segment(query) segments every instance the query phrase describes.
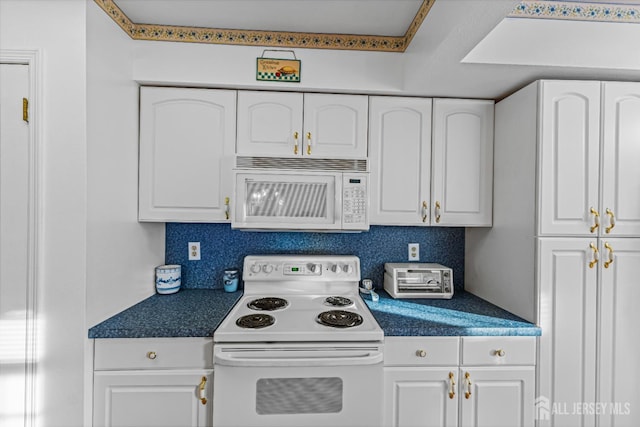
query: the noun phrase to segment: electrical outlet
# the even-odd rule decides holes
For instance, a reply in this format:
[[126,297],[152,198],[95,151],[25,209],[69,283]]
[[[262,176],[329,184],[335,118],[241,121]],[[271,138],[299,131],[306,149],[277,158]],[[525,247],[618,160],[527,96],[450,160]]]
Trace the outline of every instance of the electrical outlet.
[[200,242],[189,242],[188,245],[188,259],[191,260],[200,260],[201,258]]
[[408,260],[411,261],[419,261],[420,257],[419,252],[419,244],[417,243],[409,243],[408,246]]

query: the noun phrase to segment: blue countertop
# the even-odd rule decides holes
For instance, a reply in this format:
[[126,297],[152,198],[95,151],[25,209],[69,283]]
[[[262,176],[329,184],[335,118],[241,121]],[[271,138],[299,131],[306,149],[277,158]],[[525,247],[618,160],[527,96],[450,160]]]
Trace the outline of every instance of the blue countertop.
[[[515,336],[536,336],[541,334],[540,328],[486,301],[466,292],[459,292],[450,300],[414,299],[394,299],[382,290],[376,290],[380,296],[379,301],[373,302],[368,294],[363,297],[386,336],[468,336],[472,335]],[[89,329],[89,338],[136,338],[159,337],[211,337],[216,329],[241,296],[241,292],[227,293],[219,289],[191,289],[168,295],[154,295]]]
[[89,338],[136,338],[159,337],[212,337],[215,330],[242,295],[242,291],[227,293],[220,289],[194,289],[192,290],[181,290],[175,294],[163,295],[156,294],[131,307],[93,327],[89,331]]
[[384,332],[384,336],[541,336],[541,328],[472,294],[465,292],[457,292],[452,299],[394,299],[383,290],[376,290],[380,299],[376,302],[372,301],[370,295],[362,295],[366,303]]

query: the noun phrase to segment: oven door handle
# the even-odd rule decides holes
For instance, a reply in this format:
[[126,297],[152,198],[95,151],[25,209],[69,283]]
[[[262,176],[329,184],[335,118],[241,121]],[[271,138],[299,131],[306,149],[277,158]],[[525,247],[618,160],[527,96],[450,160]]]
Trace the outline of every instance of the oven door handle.
[[361,352],[355,354],[345,355],[327,355],[319,357],[284,356],[268,357],[247,357],[240,353],[216,353],[214,360],[214,364],[229,366],[244,367],[297,367],[304,366],[308,367],[339,366],[370,365],[383,363],[383,353],[379,351]]

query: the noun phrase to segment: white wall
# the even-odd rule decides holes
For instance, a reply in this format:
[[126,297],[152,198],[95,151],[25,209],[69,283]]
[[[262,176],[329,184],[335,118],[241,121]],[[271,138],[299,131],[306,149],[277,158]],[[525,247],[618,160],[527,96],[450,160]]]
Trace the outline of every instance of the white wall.
[[34,117],[34,123],[39,123],[39,142],[42,148],[42,244],[39,249],[41,266],[38,276],[38,321],[39,326],[37,382],[37,419],[40,426],[79,426],[83,424],[83,380],[84,346],[86,334],[85,314],[86,246],[86,54],[85,38],[86,8],[85,1],[67,0],[54,1],[0,0],[0,49],[39,50],[41,71],[39,116]]
[[138,84],[133,81],[133,42],[92,0],[87,5],[87,232],[87,326],[92,326],[155,293],[154,280],[154,267],[164,262],[165,228],[163,224],[137,222],[138,166]]
[[[318,49],[295,49],[295,54],[301,61],[301,83],[256,82],[256,58],[262,56],[264,48],[260,47],[213,45],[190,43],[135,41],[134,80],[151,84],[171,84],[178,85],[308,91],[386,93],[397,94],[403,88],[403,55],[396,53],[324,50]],[[266,52],[265,56],[272,57],[292,58],[291,54],[280,52]]]

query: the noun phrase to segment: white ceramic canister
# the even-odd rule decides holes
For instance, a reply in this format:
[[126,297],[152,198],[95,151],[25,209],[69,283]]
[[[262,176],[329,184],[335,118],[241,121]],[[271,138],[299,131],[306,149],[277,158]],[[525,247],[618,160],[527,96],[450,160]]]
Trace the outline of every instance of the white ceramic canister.
[[178,292],[181,286],[181,265],[163,265],[156,267],[156,289],[158,294],[172,294]]

